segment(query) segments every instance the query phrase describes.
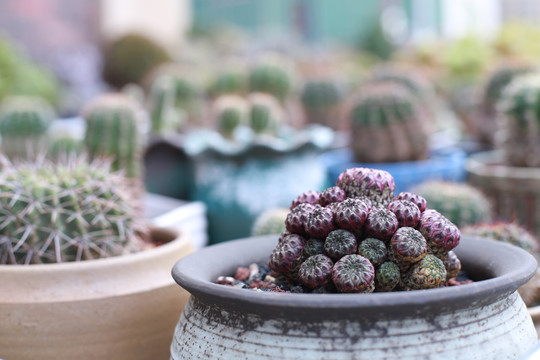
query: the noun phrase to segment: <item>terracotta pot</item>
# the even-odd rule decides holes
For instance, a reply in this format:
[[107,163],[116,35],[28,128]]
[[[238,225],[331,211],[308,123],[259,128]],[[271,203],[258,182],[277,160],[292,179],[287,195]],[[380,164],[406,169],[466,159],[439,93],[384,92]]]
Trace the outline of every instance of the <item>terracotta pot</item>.
[[456,252],[474,283],[460,286],[405,292],[358,294],[296,294],[260,292],[238,289],[212,283],[216,276],[233,273],[237,266],[265,261],[278,240],[275,236],[234,241],[206,248],[179,261],[173,269],[173,278],[192,295],[179,320],[171,347],[171,359],[241,359],[414,359],[425,358],[448,359],[502,359],[519,358],[535,345],[538,339],[530,316],[516,289],[530,278],[536,270],[536,260],[522,249],[488,239],[464,237]]
[[87,359],[142,360],[167,358],[175,323],[188,298],[188,293],[177,286],[169,274],[175,261],[193,251],[189,237],[163,228],[156,228],[153,232],[154,239],[168,243],[152,249],[134,254],[110,258],[71,263],[22,266],[12,265],[0,265],[0,276],[2,287],[0,294],[0,358],[17,360],[74,359],[80,360]]

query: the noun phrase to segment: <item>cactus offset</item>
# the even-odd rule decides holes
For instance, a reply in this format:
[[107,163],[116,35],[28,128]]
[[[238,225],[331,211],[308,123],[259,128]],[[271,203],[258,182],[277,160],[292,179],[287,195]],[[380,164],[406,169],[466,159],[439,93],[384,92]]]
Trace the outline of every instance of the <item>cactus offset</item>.
[[355,236],[350,232],[346,230],[341,229],[337,229],[330,232],[326,238],[324,244],[324,248],[325,252],[333,261],[337,261],[344,256],[356,253],[357,249],[357,242]]
[[399,267],[395,263],[391,261],[387,261],[376,268],[375,275],[375,291],[379,291],[384,292],[392,291],[398,284],[400,280],[400,275],[401,275]]
[[365,197],[369,199],[373,205],[387,206],[392,200],[394,196],[395,184],[393,177],[387,171],[360,167],[348,169],[339,175],[336,184],[343,189],[348,197]]
[[378,239],[374,238],[367,238],[359,243],[358,248],[358,254],[363,256],[369,260],[376,267],[382,264],[386,260],[387,256],[387,250],[386,246],[384,242]]
[[34,97],[17,96],[6,98],[0,106],[0,133],[2,136],[2,150],[5,155],[11,158],[19,157],[26,158],[46,150],[46,133],[54,117],[54,110],[46,101],[40,98]]
[[4,162],[0,177],[0,216],[2,236],[0,238],[0,264],[56,263],[101,258],[119,255],[139,250],[141,245],[141,224],[123,188],[123,178],[118,174],[110,172],[108,164],[95,162],[88,163],[86,159],[70,157],[58,163],[53,163],[43,160],[30,163],[14,163]]
[[346,293],[366,293],[373,292],[375,287],[374,281],[375,277],[375,269],[369,260],[357,254],[352,254],[343,257],[335,263],[332,273],[332,277],[334,284],[339,292]]
[[299,279],[302,284],[307,287],[313,289],[326,286],[331,281],[333,265],[334,265],[331,259],[327,256],[323,254],[319,254],[310,257],[305,260],[300,267],[298,273]]
[[406,290],[416,290],[442,287],[446,281],[447,275],[443,261],[433,255],[429,254],[418,262],[412,265],[409,271],[404,276],[403,282]]
[[461,233],[457,227],[445,217],[435,210],[429,209],[422,213],[418,229],[427,241],[428,247],[428,252],[444,259],[447,255],[447,253],[456,247],[459,243],[461,237]]

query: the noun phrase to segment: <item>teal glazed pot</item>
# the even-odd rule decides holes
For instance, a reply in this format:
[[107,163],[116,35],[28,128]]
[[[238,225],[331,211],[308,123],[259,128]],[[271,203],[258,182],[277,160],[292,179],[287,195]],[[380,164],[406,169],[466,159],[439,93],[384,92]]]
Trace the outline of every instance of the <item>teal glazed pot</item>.
[[190,134],[186,139],[185,148],[194,165],[194,186],[191,196],[192,200],[203,202],[207,208],[209,236],[211,244],[249,236],[256,217],[266,210],[278,207],[288,208],[297,195],[308,190],[321,190],[327,186],[326,169],[320,161],[320,153],[331,145],[333,138],[333,130],[320,126],[312,126],[303,130],[291,132],[281,138],[269,138],[263,137],[255,138],[250,141],[235,143],[226,140],[216,133],[208,130]]
[[208,247],[177,262],[172,271],[175,281],[192,295],[180,317],[171,346],[171,360],[188,359],[314,359],[322,360],[357,359],[519,359],[537,345],[537,333],[525,305],[516,290],[534,275],[537,265],[535,259],[522,249],[492,240],[464,236],[455,251],[462,262],[464,270],[476,282],[459,286],[404,292],[358,294],[301,294],[261,292],[218,285],[212,282],[219,276],[233,274],[237,267],[266,260],[277,242],[277,235],[233,241]]
[[327,168],[328,180],[331,184],[335,184],[340,173],[349,168],[358,167],[364,167],[380,169],[387,171],[393,176],[396,185],[395,192],[397,194],[403,191],[408,191],[417,184],[429,180],[440,180],[457,182],[461,182],[465,180],[465,168],[466,154],[463,150],[456,147],[445,147],[432,151],[429,159],[417,161],[385,163],[360,163],[354,162],[353,155],[350,149],[344,149],[332,151],[327,153],[322,157],[323,161]]

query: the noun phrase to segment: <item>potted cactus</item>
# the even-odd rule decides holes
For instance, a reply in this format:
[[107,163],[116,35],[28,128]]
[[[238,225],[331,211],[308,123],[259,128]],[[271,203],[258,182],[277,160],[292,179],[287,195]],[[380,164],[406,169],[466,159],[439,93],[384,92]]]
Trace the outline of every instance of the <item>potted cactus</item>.
[[538,207],[538,200],[540,196],[540,153],[538,145],[540,141],[540,133],[537,126],[538,116],[536,109],[538,105],[537,97],[540,92],[540,76],[534,73],[525,75],[517,78],[507,87],[499,104],[500,108],[499,114],[501,123],[500,137],[495,151],[475,154],[468,159],[466,167],[469,181],[488,195],[494,204],[495,215],[502,219],[514,219],[538,237],[540,233],[540,213]]
[[102,161],[88,162],[85,158],[69,157],[56,163],[41,159],[34,162],[11,163],[3,158],[0,175],[1,201],[0,274],[3,290],[0,295],[0,351],[3,358],[32,359],[42,358],[71,359],[113,358],[118,359],[145,359],[166,357],[174,325],[174,318],[187,299],[187,294],[174,286],[169,274],[170,266],[179,258],[194,250],[187,235],[163,228],[150,228],[134,208],[127,194],[123,176],[110,171],[110,164]]
[[[208,247],[179,261],[172,270],[174,279],[192,295],[179,320],[171,346],[171,359],[202,358],[324,358],[341,359],[362,358],[377,359],[400,358],[520,358],[537,344],[537,335],[530,317],[516,290],[536,272],[536,260],[522,249],[488,239],[461,237],[459,229],[417,194],[406,192],[395,195],[395,181],[387,171],[367,168],[353,168],[341,173],[336,185],[319,192],[305,192],[293,200],[285,222],[287,230],[280,235],[244,239]],[[472,283],[456,279],[461,269],[471,279]]]
[[330,182],[335,182],[339,174],[347,168],[358,166],[364,166],[383,169],[390,172],[395,178],[397,191],[405,191],[424,180],[435,179],[454,181],[461,181],[465,178],[463,166],[465,157],[464,151],[453,147],[445,147],[432,150],[430,144],[431,135],[435,126],[433,118],[423,105],[424,101],[408,87],[397,81],[385,79],[367,83],[348,99],[346,113],[351,125],[350,150],[340,150],[326,154],[324,160],[327,165]]

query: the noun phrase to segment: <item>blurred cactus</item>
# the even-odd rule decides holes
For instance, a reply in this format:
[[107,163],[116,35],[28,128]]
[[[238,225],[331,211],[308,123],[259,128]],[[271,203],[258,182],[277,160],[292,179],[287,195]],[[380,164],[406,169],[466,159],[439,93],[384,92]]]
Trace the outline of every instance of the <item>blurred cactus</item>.
[[234,95],[223,95],[216,99],[213,106],[214,116],[216,120],[218,129],[225,138],[233,138],[234,131],[238,126],[247,124],[248,108],[247,101],[242,97]]
[[252,236],[260,236],[265,235],[280,234],[286,231],[285,223],[289,210],[285,208],[274,208],[265,211],[258,216],[255,220],[252,231]]
[[107,163],[88,163],[86,159],[71,157],[60,163],[54,163],[46,161],[11,163],[3,158],[0,176],[0,218],[2,234],[0,238],[0,264],[17,264],[56,263],[101,258],[119,255],[139,250],[141,246],[142,225],[136,217],[128,198],[123,191],[123,180],[118,174],[110,173]]
[[293,87],[293,73],[292,66],[283,58],[272,56],[267,56],[253,67],[250,71],[248,78],[249,90],[251,92],[257,92],[266,93],[272,95],[282,103],[285,101],[290,94]]
[[502,25],[493,42],[493,46],[497,55],[513,60],[536,62],[540,56],[540,29],[537,24],[527,23],[523,22],[511,21],[512,22],[507,22]]
[[337,82],[332,79],[312,79],[305,82],[301,97],[302,103],[308,122],[321,124],[335,129],[339,128],[338,124],[340,116],[340,107],[342,103],[344,95]]
[[123,170],[128,178],[137,178],[142,176],[142,148],[143,144],[139,128],[141,123],[142,111],[137,103],[126,96],[121,94],[106,94],[93,99],[83,110],[82,115],[86,122],[87,126],[84,139],[86,149],[91,159],[99,157],[111,157],[113,170]]
[[428,154],[429,121],[421,110],[418,98],[402,85],[392,82],[367,83],[355,94],[348,101],[347,117],[351,123],[352,137],[352,146],[357,162],[383,162],[412,161],[426,158]]
[[225,71],[221,73],[215,78],[210,86],[209,92],[211,96],[216,97],[227,94],[246,95],[248,86],[246,74],[240,70],[231,70],[229,71]]
[[149,39],[143,36],[135,34],[131,34],[122,37],[114,41],[105,48],[104,55],[104,60],[103,77],[106,82],[118,88],[120,88],[129,83],[140,83],[146,73],[158,65],[170,61],[170,57],[166,50],[162,48]]
[[460,228],[466,226],[491,221],[492,215],[492,207],[487,197],[477,189],[464,183],[455,183],[439,181],[429,181],[416,186],[412,191],[426,199],[428,207],[439,212]]
[[32,157],[41,152],[46,151],[47,143],[47,130],[55,115],[53,108],[44,100],[38,97],[14,96],[5,99],[0,106],[0,133],[2,137],[1,147],[4,154],[10,158],[20,157],[25,158]]
[[283,110],[278,101],[273,96],[262,93],[253,93],[248,96],[249,108],[249,124],[256,134],[263,134],[263,133],[275,135],[279,127],[284,121],[284,117]]

